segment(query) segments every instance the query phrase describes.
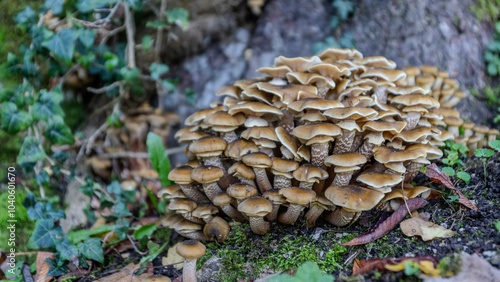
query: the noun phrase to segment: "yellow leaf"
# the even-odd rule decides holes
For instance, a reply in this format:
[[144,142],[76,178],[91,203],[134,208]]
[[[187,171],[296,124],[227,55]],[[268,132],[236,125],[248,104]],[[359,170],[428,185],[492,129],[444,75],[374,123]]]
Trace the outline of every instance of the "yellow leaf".
[[403,271],[405,268],[405,263],[409,260],[405,260],[397,264],[393,265],[386,264],[384,267],[388,270],[397,272],[398,271]]
[[440,276],[440,270],[435,268],[434,269],[434,264],[430,261],[419,261],[418,264],[419,269],[424,273],[430,276]]

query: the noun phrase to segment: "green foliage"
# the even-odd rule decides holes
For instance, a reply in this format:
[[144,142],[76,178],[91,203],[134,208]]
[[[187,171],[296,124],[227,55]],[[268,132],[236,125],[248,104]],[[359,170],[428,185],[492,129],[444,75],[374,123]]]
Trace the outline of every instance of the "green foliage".
[[418,264],[410,261],[406,261],[404,267],[404,274],[407,276],[411,276],[420,274],[421,272],[418,266]]
[[[354,38],[352,34],[348,32],[344,32],[339,38],[332,36],[327,36],[324,41],[320,42],[316,42],[313,47],[313,51],[316,53],[323,51],[325,49],[333,47],[334,48],[355,48]],[[335,15],[332,16],[329,27],[332,29],[339,27],[341,23],[347,20],[349,16],[353,14],[355,9],[355,5],[353,1],[349,0],[333,0],[332,5],[335,10]]]
[[495,223],[495,227],[500,234],[500,221],[496,221]]
[[500,152],[500,140],[491,140],[493,141],[489,141],[488,144],[492,149],[498,152]]
[[47,48],[51,52],[52,52],[55,57],[63,61],[68,66],[72,61],[75,49],[75,43],[77,39],[77,35],[72,31],[68,29],[63,28],[56,34],[52,36],[49,40],[42,43],[42,46]]
[[162,138],[153,132],[149,132],[148,134],[146,143],[148,148],[149,156],[151,162],[154,170],[156,170],[159,174],[159,179],[163,186],[167,186],[173,183],[168,179],[168,175],[170,171],[170,162],[163,143]]
[[493,41],[487,45],[487,49],[484,54],[484,59],[487,64],[487,73],[491,76],[496,76],[500,74],[500,20],[495,25],[495,32],[493,36]]
[[481,158],[487,158],[493,156],[494,152],[494,151],[490,149],[480,148],[482,149],[477,149],[474,153],[475,156]]
[[500,14],[500,0],[479,0],[474,2],[476,3],[470,7],[470,9],[474,14],[478,20],[486,20],[492,23],[494,23],[498,18]]
[[166,15],[167,21],[170,24],[175,24],[179,26],[180,28],[184,29],[188,27],[189,25],[189,19],[188,21],[189,16],[189,12],[186,10],[182,8],[175,8],[170,10],[166,11]]
[[458,171],[456,175],[457,177],[458,178],[462,180],[468,185],[470,182],[471,177],[469,173],[462,171]]
[[336,14],[336,15],[332,17],[330,24],[330,28],[335,28],[342,22],[348,19],[349,16],[354,13],[355,8],[355,4],[350,0],[334,0],[331,5],[335,8]]
[[443,163],[449,166],[454,167],[463,167],[464,163],[463,160],[467,157],[466,152],[470,151],[469,150],[465,145],[461,144],[454,143],[453,141],[445,141],[445,146],[443,150],[444,154],[444,158],[442,160]]
[[306,262],[300,266],[293,277],[287,274],[281,274],[268,279],[269,282],[299,282],[303,281],[318,282],[330,282],[335,281],[334,276],[326,274],[322,274],[317,264],[310,262]]
[[[480,148],[481,149],[477,149],[474,153],[474,155],[482,160],[483,164],[485,181],[486,182],[487,169],[488,165],[489,162],[492,156],[494,155],[495,151],[490,149]],[[498,149],[498,143],[496,142],[491,141],[487,144],[494,148]]]
[[450,176],[455,176],[455,170],[453,168],[449,167],[442,167],[441,170],[449,176],[452,177]]

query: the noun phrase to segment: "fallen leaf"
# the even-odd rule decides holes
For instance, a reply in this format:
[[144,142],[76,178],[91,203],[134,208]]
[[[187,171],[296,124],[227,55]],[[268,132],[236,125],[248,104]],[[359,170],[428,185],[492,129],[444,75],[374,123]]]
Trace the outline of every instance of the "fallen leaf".
[[400,223],[408,213],[409,208],[410,212],[425,206],[428,202],[421,198],[413,198],[406,201],[407,205],[402,205],[389,217],[384,221],[375,225],[375,227],[367,233],[364,234],[347,242],[342,244],[342,246],[348,246],[365,244],[376,240],[382,237],[396,227],[398,223]]
[[435,163],[432,163],[432,164],[426,167],[428,171],[424,174],[434,181],[439,183],[444,186],[454,191],[458,194],[459,198],[459,203],[469,208],[474,210],[478,210],[478,208],[463,195],[453,184],[450,179],[448,175],[444,173],[439,169]]
[[460,272],[454,276],[447,278],[439,277],[435,278],[421,277],[426,282],[442,282],[465,281],[498,281],[498,277],[500,277],[500,270],[496,268],[489,263],[485,259],[481,258],[476,254],[470,255],[466,253],[461,253],[461,261]]
[[421,236],[423,241],[427,241],[431,240],[435,238],[447,238],[452,237],[455,233],[455,231],[450,230],[429,221],[427,216],[420,215],[416,212],[412,213],[413,217],[405,220],[400,223],[401,230],[405,235],[410,237],[417,236]]
[[[147,271],[138,276],[135,274],[140,267],[141,269],[141,264],[136,264],[130,263],[119,271],[111,275],[95,280],[97,282],[135,282],[152,281],[150,280],[146,280],[153,276],[153,269],[148,267]],[[147,266],[152,266],[152,262],[148,262]]]
[[55,259],[54,254],[50,252],[39,252],[37,253],[36,262],[36,274],[35,281],[40,282],[47,282],[52,280],[53,279],[52,275],[47,277],[47,274],[50,268],[50,265],[46,262],[44,261],[48,258]]
[[[393,269],[398,269],[404,270],[404,264],[402,269],[399,265],[400,263],[408,261],[416,262],[416,263],[425,261],[431,264],[433,267],[437,266],[438,262],[436,258],[430,255],[423,255],[425,256],[411,257],[389,258],[379,258],[361,261],[356,259],[354,260],[353,269],[353,276],[359,275],[363,275],[375,270],[382,273],[389,269],[387,267],[391,268],[391,266],[396,265]],[[429,266],[427,263],[423,265]]]
[[167,256],[162,258],[162,265],[171,265],[178,270],[182,269],[183,267],[183,258],[177,253],[176,249],[177,245],[181,244],[181,242],[180,242],[168,249],[167,254]]
[[408,262],[410,262],[414,264],[424,273],[429,276],[435,277],[441,275],[440,270],[436,268],[434,263],[431,261],[425,260],[415,261],[414,259],[410,258],[405,260],[404,260],[397,264],[392,265],[388,265],[390,264],[385,265],[385,269],[396,272],[405,270],[406,264]]

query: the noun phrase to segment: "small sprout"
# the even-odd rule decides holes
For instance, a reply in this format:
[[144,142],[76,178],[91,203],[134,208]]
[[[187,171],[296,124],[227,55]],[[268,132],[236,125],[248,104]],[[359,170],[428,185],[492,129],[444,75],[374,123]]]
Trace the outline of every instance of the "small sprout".
[[500,140],[492,140],[494,141],[489,141],[488,144],[491,148],[498,152],[500,152]]
[[484,158],[488,158],[492,156],[494,153],[494,151],[490,149],[486,149],[482,148],[483,149],[477,149],[474,154],[475,154],[476,157]]
[[404,274],[407,276],[417,275],[421,273],[420,268],[419,270],[418,264],[411,261],[406,261],[405,263]]
[[444,167],[440,169],[449,176],[451,176],[449,177],[455,176],[455,170],[453,168],[449,167]]

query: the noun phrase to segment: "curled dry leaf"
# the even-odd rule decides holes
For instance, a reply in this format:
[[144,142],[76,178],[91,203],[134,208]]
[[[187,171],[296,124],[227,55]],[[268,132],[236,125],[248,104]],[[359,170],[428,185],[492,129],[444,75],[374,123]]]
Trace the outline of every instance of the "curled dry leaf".
[[55,259],[54,254],[50,252],[39,252],[37,253],[36,264],[36,274],[35,281],[46,282],[53,280],[53,276],[51,276],[47,277],[47,274],[50,268],[50,265],[46,262],[44,261],[48,258]]
[[397,265],[403,262],[410,261],[418,263],[421,262],[426,261],[432,265],[434,269],[437,266],[438,262],[436,258],[430,255],[423,255],[425,256],[411,257],[389,258],[379,258],[367,260],[362,261],[355,259],[353,265],[353,276],[359,275],[363,275],[369,273],[374,270],[379,272],[383,272],[389,270],[388,266]]
[[[130,263],[119,271],[111,275],[95,280],[98,282],[137,282],[150,281],[149,278],[153,276],[153,268],[147,268],[146,271],[138,276],[134,274],[141,268],[141,264],[136,264]],[[151,262],[148,262],[147,267],[153,266]]]
[[168,249],[167,256],[162,258],[162,265],[166,266],[167,265],[171,265],[178,270],[182,269],[183,267],[183,258],[177,253],[176,248],[182,242],[180,242]]
[[347,242],[342,244],[342,246],[348,246],[365,244],[376,240],[382,237],[396,227],[398,223],[400,223],[408,213],[408,208],[411,212],[417,209],[425,206],[428,202],[421,198],[412,198],[407,201],[407,205],[402,205],[389,217],[384,221],[378,224],[371,230],[369,232],[362,235]]
[[408,262],[409,262],[419,269],[422,272],[428,276],[437,277],[435,276],[440,276],[441,274],[440,270],[436,268],[436,266],[433,262],[426,260],[415,261],[411,259],[409,259],[394,265],[384,265],[387,270],[398,272],[396,271],[404,271]]
[[412,212],[413,217],[405,220],[400,223],[401,230],[405,235],[410,237],[415,236],[421,236],[424,241],[431,240],[435,238],[447,238],[452,237],[455,233],[455,231],[450,230],[431,222],[427,220],[427,218],[421,215],[417,212]]
[[444,173],[438,168],[436,164],[432,163],[432,164],[426,167],[428,171],[424,174],[434,181],[435,181],[448,188],[456,192],[459,197],[459,203],[473,210],[478,210],[478,208],[463,195],[453,184],[450,179],[448,175]]

